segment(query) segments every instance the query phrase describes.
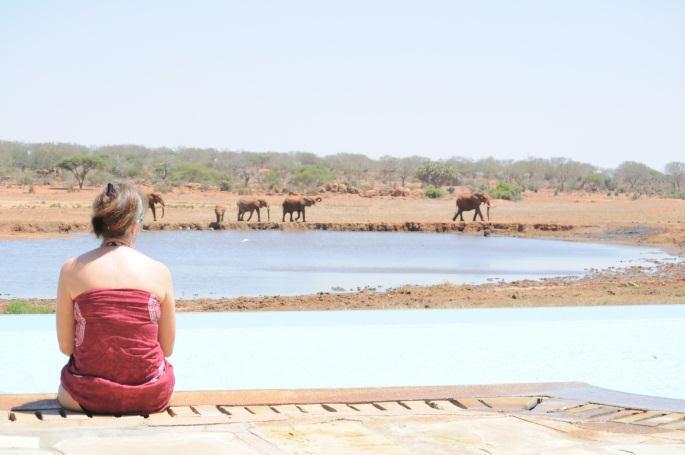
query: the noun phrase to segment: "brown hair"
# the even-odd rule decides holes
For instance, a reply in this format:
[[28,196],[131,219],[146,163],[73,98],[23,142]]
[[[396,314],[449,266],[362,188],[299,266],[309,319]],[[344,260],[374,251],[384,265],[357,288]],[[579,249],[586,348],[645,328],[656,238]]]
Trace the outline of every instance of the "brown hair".
[[93,204],[93,212],[91,220],[95,237],[113,238],[126,236],[127,231],[143,212],[143,207],[141,195],[133,185],[125,182],[119,183],[108,183],[106,188],[101,191],[96,198]]

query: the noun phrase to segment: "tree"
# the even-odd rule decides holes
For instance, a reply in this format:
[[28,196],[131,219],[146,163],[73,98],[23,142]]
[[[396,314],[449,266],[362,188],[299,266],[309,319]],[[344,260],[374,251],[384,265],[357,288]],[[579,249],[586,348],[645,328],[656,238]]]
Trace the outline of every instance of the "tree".
[[72,155],[74,156],[67,157],[61,160],[57,163],[57,167],[72,172],[77,181],[80,190],[82,188],[87,175],[91,170],[103,168],[105,164],[105,160],[101,157],[85,155]]
[[406,187],[406,180],[411,177],[415,175],[417,170],[421,164],[427,160],[427,158],[416,156],[412,156],[399,160],[397,170],[398,177],[400,178],[402,187]]
[[445,185],[454,185],[458,184],[459,177],[459,173],[454,164],[434,161],[426,161],[417,169],[416,174],[417,178],[423,182],[431,185],[435,187],[439,187]]
[[677,192],[681,190],[683,186],[683,180],[685,180],[685,162],[669,162],[665,167],[665,173],[671,177],[673,185],[673,190]]
[[391,184],[398,170],[398,159],[390,156],[382,156],[379,161],[380,161],[380,171],[382,178],[387,182]]
[[641,163],[633,161],[623,162],[615,171],[615,180],[626,189],[632,192],[643,193],[647,193],[658,180],[660,175],[659,172]]

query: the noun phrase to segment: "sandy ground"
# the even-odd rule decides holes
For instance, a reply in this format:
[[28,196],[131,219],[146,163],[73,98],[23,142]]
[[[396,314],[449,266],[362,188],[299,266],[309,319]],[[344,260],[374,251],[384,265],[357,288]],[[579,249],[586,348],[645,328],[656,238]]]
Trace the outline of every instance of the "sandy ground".
[[[271,223],[235,223],[233,209],[238,196],[230,193],[183,190],[163,195],[167,203],[166,216],[155,223],[147,213],[145,229],[207,229],[214,219],[213,206],[219,202],[227,207],[225,229],[318,229],[339,230],[462,231],[467,234],[560,238],[569,240],[614,242],[658,246],[681,257],[685,254],[685,200],[646,198],[634,200],[627,196],[611,197],[594,194],[564,194],[556,196],[551,192],[526,193],[521,202],[495,201],[490,223],[472,222],[468,213],[465,223],[451,223],[454,212],[454,197],[439,199],[378,197],[364,198],[358,196],[323,194],[323,202],[307,209],[307,223],[281,223],[280,196],[266,196],[271,205]],[[177,302],[180,311],[232,311],[377,308],[425,308],[588,305],[656,303],[685,303],[685,263],[664,263],[649,267],[597,272],[580,279],[556,279],[475,285],[408,286],[383,292],[331,293],[292,297],[279,296],[214,300],[204,299]],[[62,188],[36,186],[33,194],[22,188],[0,188],[0,240],[63,236],[88,231],[90,206],[97,189],[69,192]],[[7,303],[0,300],[0,312]]]

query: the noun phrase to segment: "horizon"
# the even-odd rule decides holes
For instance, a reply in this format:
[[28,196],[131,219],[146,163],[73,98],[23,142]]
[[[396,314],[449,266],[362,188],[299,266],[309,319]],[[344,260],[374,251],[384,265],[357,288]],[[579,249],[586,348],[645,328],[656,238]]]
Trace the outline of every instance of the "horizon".
[[322,156],[355,152],[372,158],[422,156],[435,160],[452,158],[512,160],[562,157],[612,170],[625,161],[638,161],[662,172],[668,162],[681,161],[685,146],[685,60],[680,57],[685,39],[685,4],[665,0],[651,3],[582,1],[567,5],[535,2],[475,4],[433,1],[421,4],[385,2],[326,5],[305,1],[283,4],[204,1],[191,7],[181,2],[93,4],[79,0],[54,6],[28,1],[0,5],[0,50],[6,71],[0,73],[0,123],[9,141],[78,143],[92,147],[135,144],[150,147],[191,147],[260,153],[302,151]]

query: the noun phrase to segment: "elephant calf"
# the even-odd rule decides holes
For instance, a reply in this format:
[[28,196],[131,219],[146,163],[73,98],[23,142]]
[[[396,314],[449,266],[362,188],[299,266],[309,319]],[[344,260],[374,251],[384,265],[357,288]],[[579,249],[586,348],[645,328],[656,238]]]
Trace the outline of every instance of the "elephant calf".
[[225,212],[225,206],[221,205],[216,205],[214,210],[215,212],[216,220],[216,224],[220,226],[222,222],[223,223]]
[[481,221],[484,221],[482,213],[480,209],[481,204],[485,203],[487,207],[487,219],[490,220],[489,212],[491,205],[491,201],[488,195],[482,192],[476,192],[472,194],[459,195],[456,201],[457,210],[452,219],[454,222],[459,216],[461,221],[464,221],[463,216],[463,212],[466,211],[475,210],[473,221],[476,221],[476,217],[480,216]]
[[290,221],[293,222],[293,212],[297,213],[295,220],[297,222],[302,214],[302,221],[306,223],[305,211],[305,207],[314,205],[317,202],[322,202],[322,197],[313,197],[294,195],[288,195],[282,203],[283,213],[282,222],[285,222],[286,213],[290,215]]

